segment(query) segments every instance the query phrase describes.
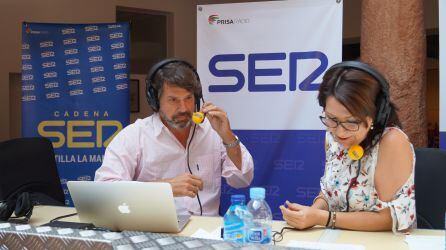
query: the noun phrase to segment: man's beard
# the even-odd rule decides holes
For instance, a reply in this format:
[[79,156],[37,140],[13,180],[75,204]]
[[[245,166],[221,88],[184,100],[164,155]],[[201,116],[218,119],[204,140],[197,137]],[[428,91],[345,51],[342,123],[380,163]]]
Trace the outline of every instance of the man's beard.
[[[177,113],[172,116],[172,119],[170,119],[160,110],[159,112],[164,121],[166,121],[169,126],[176,129],[183,129],[190,126],[191,124],[191,120],[192,114],[189,112],[185,112]],[[185,118],[187,119],[183,119],[179,120],[179,118]]]

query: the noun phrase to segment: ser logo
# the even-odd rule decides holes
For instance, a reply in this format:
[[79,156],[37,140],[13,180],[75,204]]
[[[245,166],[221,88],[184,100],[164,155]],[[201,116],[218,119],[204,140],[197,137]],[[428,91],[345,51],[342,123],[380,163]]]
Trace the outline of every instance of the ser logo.
[[125,48],[124,47],[124,43],[122,42],[117,42],[119,43],[114,43],[110,45],[110,47],[112,50],[117,49]]
[[89,56],[89,61],[90,63],[95,62],[101,62],[103,61],[103,57],[101,56],[91,56],[90,58]]
[[[53,148],[59,148],[65,146],[68,148],[95,148],[107,147],[110,142],[117,133],[122,130],[123,127],[121,122],[116,120],[67,120],[69,121],[61,120],[47,120],[45,121],[41,121],[38,125],[38,134],[44,137],[53,138]],[[104,132],[105,130],[110,131],[114,131],[111,135],[105,138]],[[81,116],[80,112],[74,111],[73,116]],[[82,114],[86,117],[90,116],[89,113],[87,111]],[[56,112],[56,117],[67,114],[61,114]]]
[[273,160],[274,170],[293,171],[303,171],[304,169],[304,161],[302,160]]
[[53,41],[46,41],[42,42],[39,44],[40,48],[42,48],[53,47],[54,45]]
[[61,30],[62,35],[65,35],[72,34],[76,33],[74,28],[66,28]]
[[31,70],[32,69],[32,65],[30,64],[23,64],[22,66],[22,70]]
[[43,75],[43,76],[45,79],[48,78],[56,78],[57,76],[57,72],[53,71],[51,72],[45,72]]
[[88,42],[100,41],[100,36],[94,35],[92,36],[88,36],[86,39],[87,43]]
[[63,40],[63,45],[77,44],[75,43],[77,43],[77,39],[73,38],[68,38]]
[[109,38],[112,39],[122,38],[123,37],[123,33],[121,32],[117,32],[109,34]]
[[79,75],[81,73],[80,69],[70,69],[66,71],[67,75]]
[[73,80],[69,80],[68,83],[69,86],[81,85],[82,84],[82,80],[80,79],[71,79]]
[[112,55],[112,59],[114,60],[121,59],[125,58],[125,53],[115,53],[113,54]]
[[35,90],[35,85],[31,84],[27,85],[22,85],[22,91],[30,91]]
[[74,89],[76,90],[71,90],[69,91],[69,95],[72,96],[83,95],[83,93],[84,93],[82,89]]
[[78,53],[78,49],[74,48],[70,49],[68,49],[64,50],[64,54],[67,55],[79,54]]
[[125,63],[118,63],[113,65],[113,69],[117,70],[119,69],[123,69],[127,68],[127,64]]
[[97,31],[98,30],[98,26],[92,25],[91,26],[87,26],[84,28],[86,32]]
[[55,52],[53,51],[46,51],[41,53],[41,58],[55,57],[53,56],[55,56]]
[[[277,53],[256,53],[248,54],[247,67],[247,77],[239,70],[234,68],[220,69],[216,67],[220,63],[227,63],[227,65],[236,62],[245,62],[246,57],[245,54],[221,54],[213,56],[210,60],[208,67],[211,74],[216,77],[221,78],[233,77],[238,80],[233,84],[210,84],[209,88],[209,92],[238,92],[245,86],[246,78],[248,79],[248,92],[282,92],[287,90],[292,91],[296,91],[297,87],[302,91],[317,91],[320,84],[313,82],[327,69],[328,63],[328,58],[323,52],[317,51],[309,51],[307,52],[291,52],[287,55],[285,52]],[[256,82],[257,77],[281,77],[284,69],[275,67],[271,68],[258,68],[256,63],[262,63],[274,61],[283,61],[288,60],[288,67],[284,70],[288,70],[289,76],[287,83],[264,83],[260,84]],[[300,78],[304,78],[301,82],[297,83],[298,73],[297,69],[298,63],[306,60],[319,61],[320,65],[307,75]]]
[[49,92],[51,93],[46,93],[46,95],[45,95],[47,99],[51,99],[60,98],[60,93],[58,92]]
[[59,85],[59,83],[57,82],[49,82],[44,84],[44,88],[49,89],[53,88],[57,88]]
[[41,64],[42,68],[47,68],[56,67],[56,62],[54,61],[47,61],[49,62],[44,62]]
[[102,47],[100,45],[96,45],[94,46],[90,46],[87,48],[88,52],[97,52],[102,50]]
[[68,59],[65,61],[66,65],[75,65],[80,63],[78,62],[80,62],[78,58],[71,58],[73,59]]

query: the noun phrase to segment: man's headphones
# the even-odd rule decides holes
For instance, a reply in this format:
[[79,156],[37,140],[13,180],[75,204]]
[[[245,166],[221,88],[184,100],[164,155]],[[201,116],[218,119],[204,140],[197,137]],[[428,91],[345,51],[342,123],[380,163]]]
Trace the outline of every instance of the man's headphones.
[[194,93],[196,107],[196,111],[199,111],[201,106],[200,101],[202,98],[202,92],[200,79],[198,74],[196,70],[193,65],[192,65],[186,61],[174,58],[168,58],[170,59],[165,59],[155,64],[148,72],[146,79],[146,95],[148,103],[155,112],[159,111],[160,105],[158,94],[159,90],[154,88],[153,83],[155,77],[158,71],[162,69],[165,66],[172,63],[180,63],[186,66],[192,70],[200,86],[199,93]]
[[11,216],[14,211],[16,217],[21,217],[25,216],[27,221],[31,217],[33,208],[33,203],[31,199],[31,195],[27,192],[23,192],[15,196],[15,194],[10,196],[4,201],[0,201],[0,221],[8,221]]
[[[350,69],[348,68],[359,70],[369,74],[377,81],[380,86],[381,90],[381,94],[377,98],[376,105],[378,108],[376,116],[374,122],[375,126],[381,128],[385,128],[391,112],[391,109],[389,93],[389,85],[386,79],[376,70],[367,64],[357,61],[343,61],[345,62],[338,63],[330,67],[327,71],[333,70],[339,68]],[[340,77],[342,76],[342,72]]]

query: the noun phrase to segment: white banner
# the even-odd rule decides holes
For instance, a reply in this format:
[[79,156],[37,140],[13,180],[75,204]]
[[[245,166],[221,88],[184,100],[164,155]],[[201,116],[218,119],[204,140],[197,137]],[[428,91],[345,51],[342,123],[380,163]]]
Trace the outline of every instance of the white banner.
[[321,110],[317,102],[317,90],[325,70],[333,64],[341,61],[342,35],[342,3],[328,0],[301,0],[297,1],[283,1],[248,3],[207,5],[198,6],[197,19],[198,30],[197,47],[198,70],[203,84],[204,96],[218,105],[222,105],[230,116],[232,128],[239,129],[281,130],[323,129],[317,115]]
[[[317,102],[318,89],[324,73],[331,65],[341,61],[342,49],[342,4],[332,0],[298,0],[209,5],[199,5],[197,11],[197,68],[203,87],[204,98],[223,108],[227,112],[234,131],[253,156],[255,164],[255,177],[252,185],[265,187],[267,200],[272,208],[275,219],[282,219],[278,207],[287,199],[304,204],[310,204],[319,191],[319,180],[323,173],[325,156],[324,147],[325,130],[318,117],[322,111]],[[247,193],[247,190],[234,190],[223,184],[221,200],[221,211],[224,212],[230,200],[229,195],[237,193]]]

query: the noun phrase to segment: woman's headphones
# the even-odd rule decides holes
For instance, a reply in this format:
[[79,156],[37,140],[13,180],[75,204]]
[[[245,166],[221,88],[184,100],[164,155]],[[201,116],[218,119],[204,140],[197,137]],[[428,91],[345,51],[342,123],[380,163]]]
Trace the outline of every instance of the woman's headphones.
[[9,197],[4,201],[0,201],[0,221],[8,221],[14,211],[15,217],[21,217],[25,216],[27,221],[31,217],[33,208],[33,203],[31,199],[31,195],[27,192],[23,192],[15,196],[15,193]]
[[378,97],[376,103],[377,107],[378,107],[376,116],[374,122],[375,126],[382,128],[385,128],[386,125],[391,113],[391,109],[389,93],[389,85],[386,79],[376,70],[367,64],[363,63],[359,61],[343,61],[345,62],[338,63],[330,67],[327,71],[333,70],[338,68],[349,69],[349,68],[359,70],[364,72],[368,74],[374,78],[379,84],[381,89],[381,93]]
[[158,95],[159,90],[154,88],[153,83],[155,77],[158,71],[162,69],[165,66],[172,63],[180,63],[186,66],[192,70],[200,86],[199,93],[194,93],[196,107],[196,111],[199,111],[201,106],[200,101],[202,98],[202,92],[200,79],[198,74],[196,70],[193,65],[192,65],[186,61],[178,59],[172,58],[168,58],[170,59],[165,59],[155,64],[148,72],[146,79],[146,94],[147,100],[150,106],[155,112],[159,111],[160,105]]

